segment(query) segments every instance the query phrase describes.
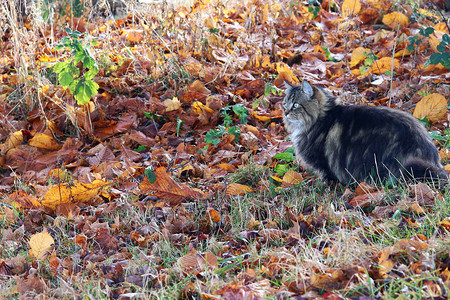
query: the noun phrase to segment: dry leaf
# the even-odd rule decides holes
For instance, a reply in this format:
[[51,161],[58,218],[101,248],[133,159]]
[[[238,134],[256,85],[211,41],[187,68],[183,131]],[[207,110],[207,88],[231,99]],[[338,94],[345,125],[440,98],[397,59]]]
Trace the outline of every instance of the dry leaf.
[[72,183],[65,183],[54,186],[45,194],[41,203],[42,206],[53,207],[53,208],[63,203],[68,203],[87,202],[99,194],[101,188],[106,186],[110,183],[100,180],[94,180],[91,184],[87,184],[81,183],[76,181]]
[[180,109],[181,105],[181,104],[177,97],[172,98],[174,99],[168,99],[163,102],[163,103],[166,107],[166,110],[164,111],[168,112]]
[[383,20],[382,18],[382,23],[386,25],[392,29],[397,30],[399,26],[402,27],[406,27],[409,25],[409,21],[408,17],[403,14],[399,12],[395,12],[388,14],[384,15]]
[[151,184],[146,176],[144,180],[140,186],[142,193],[152,193],[156,196],[162,199],[168,200],[171,205],[177,205],[184,201],[192,199],[202,199],[204,195],[188,186],[185,184],[175,182],[172,178],[166,171],[165,167],[159,167],[154,171],[156,178],[154,182]]
[[251,187],[237,183],[232,183],[227,186],[226,194],[227,196],[236,195],[243,195],[248,192],[253,192],[253,190]]
[[45,228],[42,232],[32,235],[29,242],[30,249],[29,252],[30,257],[33,258],[42,259],[44,255],[45,254],[53,249],[54,241],[54,240],[50,234],[49,234]]
[[430,122],[436,122],[442,119],[446,115],[447,111],[447,101],[444,96],[434,93],[424,97],[418,102],[416,106],[413,114],[415,118],[421,119],[426,116]]
[[359,0],[345,0],[343,3],[341,8],[342,12],[342,17],[346,18],[346,17],[354,15],[356,15],[360,12],[361,8],[361,5]]
[[367,57],[366,54],[371,52],[370,49],[362,47],[357,47],[359,48],[354,49],[351,56],[350,68],[352,68],[358,65],[364,61]]
[[41,134],[36,134],[34,137],[29,140],[29,145],[32,146],[48,150],[56,150],[60,148],[60,146],[54,139],[54,138],[50,136],[43,133],[39,133]]
[[301,174],[295,171],[291,170],[289,170],[289,171],[285,173],[282,180],[282,184],[289,186],[296,185],[302,182],[303,180],[303,178]]
[[[374,62],[371,69],[372,73],[377,74],[385,74],[386,72],[397,71],[400,66],[400,64],[399,60],[391,57],[382,57],[382,58]],[[394,68],[391,67],[394,66]]]

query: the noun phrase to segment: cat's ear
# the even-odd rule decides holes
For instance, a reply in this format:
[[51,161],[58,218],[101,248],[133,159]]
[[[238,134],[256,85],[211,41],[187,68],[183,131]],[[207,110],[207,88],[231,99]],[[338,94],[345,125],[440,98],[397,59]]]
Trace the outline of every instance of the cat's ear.
[[302,84],[302,88],[304,93],[309,97],[311,98],[313,95],[314,94],[312,86],[305,80],[304,80]]
[[294,85],[289,82],[290,81],[284,80],[284,85],[285,89],[288,89],[294,87]]

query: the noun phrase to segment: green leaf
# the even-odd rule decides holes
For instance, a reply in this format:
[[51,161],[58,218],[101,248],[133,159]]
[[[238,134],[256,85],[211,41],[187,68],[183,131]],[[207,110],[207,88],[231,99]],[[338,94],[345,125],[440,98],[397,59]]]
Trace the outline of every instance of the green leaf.
[[75,91],[74,96],[77,101],[78,105],[83,105],[89,102],[93,93],[90,86],[86,84],[81,83],[81,80],[80,82],[77,86]]
[[239,118],[241,123],[243,124],[247,123],[247,118],[249,115],[248,109],[246,108],[241,104],[237,104],[233,106],[233,110],[236,115],[238,115]]
[[73,73],[69,72],[67,70],[65,71],[61,71],[63,72],[59,73],[58,80],[61,86],[65,88],[69,87],[73,82],[74,80]]
[[277,164],[275,168],[274,167],[274,171],[278,173],[281,177],[282,176],[289,170],[289,166],[286,164]]
[[282,153],[278,153],[272,158],[277,159],[284,160],[288,162],[295,161],[295,156],[293,154],[284,152]]
[[446,49],[443,45],[439,44],[438,46],[437,44],[437,51],[443,53],[447,50]]
[[152,169],[153,168],[149,167],[147,168],[146,168],[145,172],[144,172],[148,179],[151,184],[155,182],[156,180],[156,175]]
[[98,71],[98,70],[95,69],[91,69],[84,74],[84,78],[87,80],[91,80],[97,75]]
[[430,65],[431,64],[438,64],[440,62],[441,58],[441,54],[439,53],[433,53],[430,57],[428,61]]
[[67,62],[60,62],[56,63],[53,67],[53,71],[57,73],[60,73],[66,69],[68,64]]
[[86,68],[93,69],[97,69],[97,66],[95,60],[91,57],[85,57],[83,63],[83,67]]
[[432,27],[428,27],[426,28],[424,34],[425,32],[424,36],[428,37],[430,35],[434,33],[434,28]]
[[74,79],[72,83],[69,85],[69,89],[72,94],[75,94],[76,89],[81,80],[80,78],[76,78],[78,79]]

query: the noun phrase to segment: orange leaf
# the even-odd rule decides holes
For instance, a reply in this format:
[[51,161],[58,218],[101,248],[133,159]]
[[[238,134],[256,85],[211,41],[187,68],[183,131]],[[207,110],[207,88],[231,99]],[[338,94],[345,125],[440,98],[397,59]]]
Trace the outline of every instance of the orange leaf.
[[416,106],[413,114],[415,118],[421,119],[426,116],[430,122],[435,122],[441,119],[446,115],[447,109],[447,101],[445,97],[437,93],[433,93],[424,97],[418,102]]
[[359,0],[345,0],[342,5],[341,10],[342,8],[342,16],[345,18],[349,16],[356,15],[360,12],[361,8],[361,5]]
[[387,14],[383,16],[382,23],[384,24],[392,29],[396,29],[400,26],[403,27],[407,27],[409,24],[409,20],[407,16],[399,12],[392,12],[394,13]]
[[212,208],[208,208],[207,213],[209,217],[210,220],[214,222],[219,222],[220,220],[220,213],[216,210]]
[[236,183],[232,183],[227,186],[226,195],[226,196],[235,195],[242,195],[248,192],[253,192],[253,189],[250,187],[249,186]]
[[159,167],[154,171],[156,178],[154,182],[151,184],[145,176],[144,180],[140,186],[142,193],[152,193],[156,196],[160,198],[168,200],[171,205],[175,205],[179,204],[184,201],[190,199],[202,199],[204,195],[188,186],[185,184],[175,182],[172,178],[166,171],[164,167]]

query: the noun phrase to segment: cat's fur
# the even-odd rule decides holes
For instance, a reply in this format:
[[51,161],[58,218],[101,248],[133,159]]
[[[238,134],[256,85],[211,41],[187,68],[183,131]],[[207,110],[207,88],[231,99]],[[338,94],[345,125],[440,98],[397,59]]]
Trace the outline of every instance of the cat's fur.
[[398,178],[436,179],[447,180],[448,174],[442,167],[437,149],[423,125],[409,114],[398,110],[384,107],[373,107],[358,105],[345,106],[339,104],[337,98],[329,94],[320,87],[312,86],[304,80],[302,85],[296,86],[286,83],[286,95],[283,101],[284,122],[294,144],[297,157],[304,163],[322,174],[329,179],[337,180],[343,183],[360,182],[371,178],[375,180],[386,179],[390,177]]

